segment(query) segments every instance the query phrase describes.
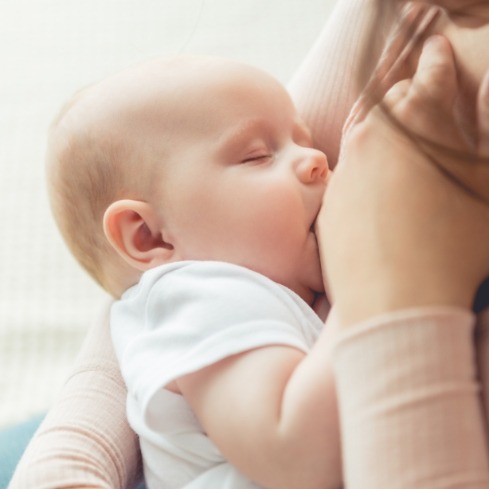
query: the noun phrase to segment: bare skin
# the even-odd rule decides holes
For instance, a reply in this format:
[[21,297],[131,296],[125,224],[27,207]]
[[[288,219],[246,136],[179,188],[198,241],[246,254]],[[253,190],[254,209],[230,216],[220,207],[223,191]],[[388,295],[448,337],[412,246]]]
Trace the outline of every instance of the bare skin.
[[[360,127],[355,135],[358,140],[351,142],[350,155],[352,162],[356,158],[354,154],[355,147],[360,148],[367,149],[372,152],[378,148],[374,144],[369,147],[360,145],[365,144],[366,136],[375,127],[381,134],[389,136],[394,136],[394,140],[399,143],[399,147],[390,148],[391,152],[390,154],[386,154],[385,158],[390,161],[394,158],[399,158],[399,154],[403,155],[400,159],[404,161],[403,159],[411,161],[419,156],[416,151],[408,145],[404,139],[396,139],[397,136],[393,135],[385,125],[381,118],[378,117],[378,114],[374,113],[373,117],[366,120],[366,124],[362,127]],[[454,300],[462,305],[466,305],[468,300],[468,295],[466,291],[473,289],[475,283],[480,277],[479,273],[483,273],[483,270],[474,271],[476,267],[475,263],[481,259],[480,254],[476,253],[473,258],[473,265],[470,272],[466,275],[459,270],[455,272],[464,275],[463,280],[463,284],[468,289],[460,290],[443,291],[444,296],[443,300],[439,295],[432,297],[432,300],[441,301],[439,300],[450,301]],[[367,317],[372,314],[375,314],[384,310],[389,310],[393,307],[405,307],[414,302],[411,302],[406,303],[403,298],[401,303],[399,303],[398,299],[405,291],[396,290],[399,294],[396,300],[391,303],[387,304],[383,299],[379,301],[375,300],[371,303],[375,304],[376,310],[370,310],[357,312],[354,314],[359,314],[355,319],[348,319],[345,315],[345,324],[349,324],[358,320],[358,318]],[[391,98],[391,103],[398,108],[399,113],[401,116],[404,110],[407,115],[410,104],[416,107],[420,100],[412,97],[412,93],[410,94],[406,92],[397,95],[393,92],[389,95]],[[460,213],[456,215],[454,222],[461,223],[468,226],[466,230],[469,235],[476,232],[470,218],[468,223],[465,222],[467,217],[474,217],[474,215],[465,208],[465,200],[461,199],[460,201],[463,205],[461,206]],[[381,276],[386,279],[386,282],[380,286],[378,292],[385,292],[386,284],[391,285],[393,276],[391,274],[392,270],[387,270],[385,274]],[[457,253],[466,252],[469,250],[463,248],[467,243],[457,243],[451,251],[452,252],[451,259],[460,255]],[[342,288],[340,284],[343,278],[333,278],[329,277],[330,283],[332,286],[333,293],[336,294],[336,290],[340,290]],[[372,179],[369,181],[375,182],[375,178],[379,178],[379,174],[375,170],[375,164],[370,167],[371,174],[364,176],[368,179]],[[436,130],[436,125],[433,123],[433,119],[428,118],[425,122],[426,126],[426,130]],[[428,181],[426,183],[426,188],[428,192],[428,184],[430,181],[435,182],[433,174],[424,174],[422,170],[419,176],[424,175],[428,177]],[[440,199],[446,197],[446,193],[449,189],[440,185]],[[349,189],[351,185],[351,181],[346,178],[347,171],[346,169],[342,176],[345,176],[344,185]],[[484,134],[484,128],[487,128],[486,118],[481,118],[481,134]],[[405,182],[404,177],[411,178],[411,176],[407,173],[403,173],[404,169],[394,178],[399,178],[403,177],[403,182]],[[368,200],[367,204],[365,208],[365,212],[368,212],[369,207],[368,206],[369,199],[372,198],[372,194],[361,196],[367,200]],[[439,290],[439,286],[444,284],[437,283],[431,284],[434,292]],[[351,222],[355,222],[359,220],[358,215],[351,215]],[[339,193],[340,177],[334,180],[337,184],[335,183],[337,190]],[[196,405],[201,402],[203,402],[203,399],[197,399],[199,395],[197,391],[195,401]],[[416,276],[412,277],[413,282],[419,283],[420,277]],[[485,213],[477,211],[477,216],[485,218]],[[351,243],[351,236],[346,236],[346,244]],[[446,235],[444,236],[439,236],[440,240],[444,241],[447,237]],[[374,272],[372,270],[367,270],[364,272],[368,275]],[[234,367],[239,367],[240,359],[236,359],[237,361]],[[436,204],[441,205],[447,201],[440,200]],[[419,183],[418,180],[412,180],[413,185]],[[371,248],[375,248],[379,243],[373,243]],[[442,263],[438,263],[437,266],[446,265],[446,261]],[[435,84],[436,90],[441,90],[440,86]],[[418,229],[421,236],[423,229],[419,227]],[[325,340],[320,340],[319,345],[324,344]],[[240,364],[243,366],[243,371],[248,367],[244,364]],[[347,247],[343,249],[345,253],[349,252]],[[437,212],[436,207],[432,207],[433,212]],[[348,212],[344,209],[339,210],[343,213]],[[341,238],[338,238],[339,247],[341,243]],[[421,99],[422,101],[423,91],[417,95],[421,95]],[[402,108],[403,100],[407,103]],[[400,206],[407,201],[402,202],[398,202]],[[427,259],[431,264],[431,258],[427,257]],[[369,189],[373,192],[374,185]],[[421,82],[423,86],[427,79]],[[415,294],[416,291],[412,290],[410,293]],[[398,243],[394,243],[394,247],[400,244]],[[418,298],[414,297],[415,304]],[[350,293],[355,294],[355,289]],[[446,111],[447,111],[447,107],[442,107]],[[399,273],[399,270],[395,270],[395,273]],[[443,259],[449,260],[448,256]],[[481,114],[485,113],[483,108]],[[230,367],[230,365],[226,365],[225,368]],[[448,110],[447,114],[450,114],[450,110]],[[370,249],[370,253],[375,253]],[[322,416],[324,416],[324,411],[322,411]],[[378,268],[374,271],[379,272]],[[354,167],[351,164],[350,169]],[[389,185],[393,182],[387,182]],[[321,226],[319,232],[321,235]],[[413,250],[411,248],[407,250],[408,251]],[[327,254],[331,252],[326,250]],[[412,299],[411,295],[407,296]],[[392,298],[388,295],[389,300]],[[382,183],[382,179],[378,181]],[[402,209],[403,213],[406,209]],[[412,219],[408,222],[412,223]],[[365,232],[365,230],[361,230],[361,232]],[[332,272],[333,276],[336,272]],[[348,307],[344,307],[345,311]],[[299,357],[296,361],[300,361]],[[365,158],[362,155],[362,160]],[[429,77],[428,81],[432,79]],[[331,445],[327,448],[330,449]],[[379,165],[379,171],[381,168]],[[399,188],[396,185],[395,188]],[[406,230],[408,225],[406,224]],[[486,238],[483,235],[482,238]],[[396,250],[397,253],[400,250]],[[345,257],[343,254],[343,260]],[[383,266],[386,264],[380,264]],[[461,295],[458,295],[459,291]],[[476,2],[471,2],[472,4]],[[436,185],[439,185],[437,182]],[[435,80],[436,82],[436,75]]]
[[[437,304],[470,308],[477,286],[489,273],[489,206],[443,175],[430,159],[435,158],[450,171],[457,171],[464,176],[465,185],[489,195],[489,187],[478,171],[428,147],[424,154],[391,124],[378,124],[386,117],[376,108],[361,122],[353,126],[347,137],[343,158],[329,184],[319,222],[319,233],[329,289],[339,316],[344,325],[352,325],[373,316],[398,309]],[[431,55],[431,64],[423,67],[423,57],[414,80],[401,82],[388,92],[385,100],[394,115],[409,128],[420,134],[430,134],[435,141],[442,143],[449,141],[453,149],[468,149],[455,117],[455,102],[458,88],[453,59],[449,44],[442,37],[436,37],[425,49]],[[480,90],[478,109],[480,128],[477,156],[488,155],[487,134],[488,121],[487,76]],[[346,231],[340,225],[346,218],[351,223]],[[341,198],[348,187],[349,202]],[[482,166],[483,177],[487,177],[487,170]],[[354,246],[361,241],[361,248]]]

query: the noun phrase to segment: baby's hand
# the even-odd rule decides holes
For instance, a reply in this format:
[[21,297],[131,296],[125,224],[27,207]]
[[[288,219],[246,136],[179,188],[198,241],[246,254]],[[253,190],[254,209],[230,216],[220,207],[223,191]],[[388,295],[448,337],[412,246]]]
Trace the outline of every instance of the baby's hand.
[[[489,164],[475,163],[473,156],[461,161],[445,151],[441,145],[448,146],[451,151],[463,151],[465,156],[470,148],[454,117],[454,103],[458,89],[454,61],[448,42],[439,36],[430,40],[424,48],[414,78],[397,83],[387,94],[384,100],[388,112],[377,106],[361,121],[352,126],[346,138],[337,169],[330,179],[318,223],[319,237],[326,279],[339,319],[345,326],[385,312],[413,307],[442,305],[470,307],[478,284],[489,274],[489,207],[484,201],[489,195]],[[489,155],[489,78],[486,77],[480,92],[478,112],[480,133],[476,155]],[[439,144],[430,145],[424,137]]]

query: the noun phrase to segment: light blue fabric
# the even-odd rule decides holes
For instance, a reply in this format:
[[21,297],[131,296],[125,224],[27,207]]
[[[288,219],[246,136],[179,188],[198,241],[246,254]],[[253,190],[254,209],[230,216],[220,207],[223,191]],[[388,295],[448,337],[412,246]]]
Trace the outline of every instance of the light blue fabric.
[[[44,414],[34,417],[22,423],[0,430],[0,489],[6,489],[14,472],[15,468],[32,436],[39,426],[44,417]],[[145,489],[145,484],[140,484],[136,489]]]
[[44,417],[44,414],[32,418],[22,423],[4,429],[0,431],[0,489],[6,489],[7,486],[12,476],[16,466],[28,443]]

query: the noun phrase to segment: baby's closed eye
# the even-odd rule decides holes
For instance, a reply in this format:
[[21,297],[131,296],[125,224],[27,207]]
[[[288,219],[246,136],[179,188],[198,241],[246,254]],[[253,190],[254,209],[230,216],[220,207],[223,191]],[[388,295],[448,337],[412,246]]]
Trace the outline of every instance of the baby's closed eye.
[[258,163],[267,161],[273,157],[273,154],[265,152],[261,153],[259,153],[248,156],[244,158],[241,162],[242,163]]

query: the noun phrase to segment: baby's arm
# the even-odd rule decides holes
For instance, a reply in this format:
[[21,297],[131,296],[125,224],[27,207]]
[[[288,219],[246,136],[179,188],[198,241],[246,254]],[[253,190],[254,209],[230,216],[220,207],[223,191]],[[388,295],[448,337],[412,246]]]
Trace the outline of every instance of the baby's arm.
[[260,348],[230,357],[206,368],[178,379],[176,383],[201,422],[205,431],[221,450],[225,458],[251,479],[268,488],[310,488],[335,489],[341,486],[341,468],[338,420],[335,391],[328,352],[332,330],[326,326],[312,350],[308,355],[296,349],[279,345]]

